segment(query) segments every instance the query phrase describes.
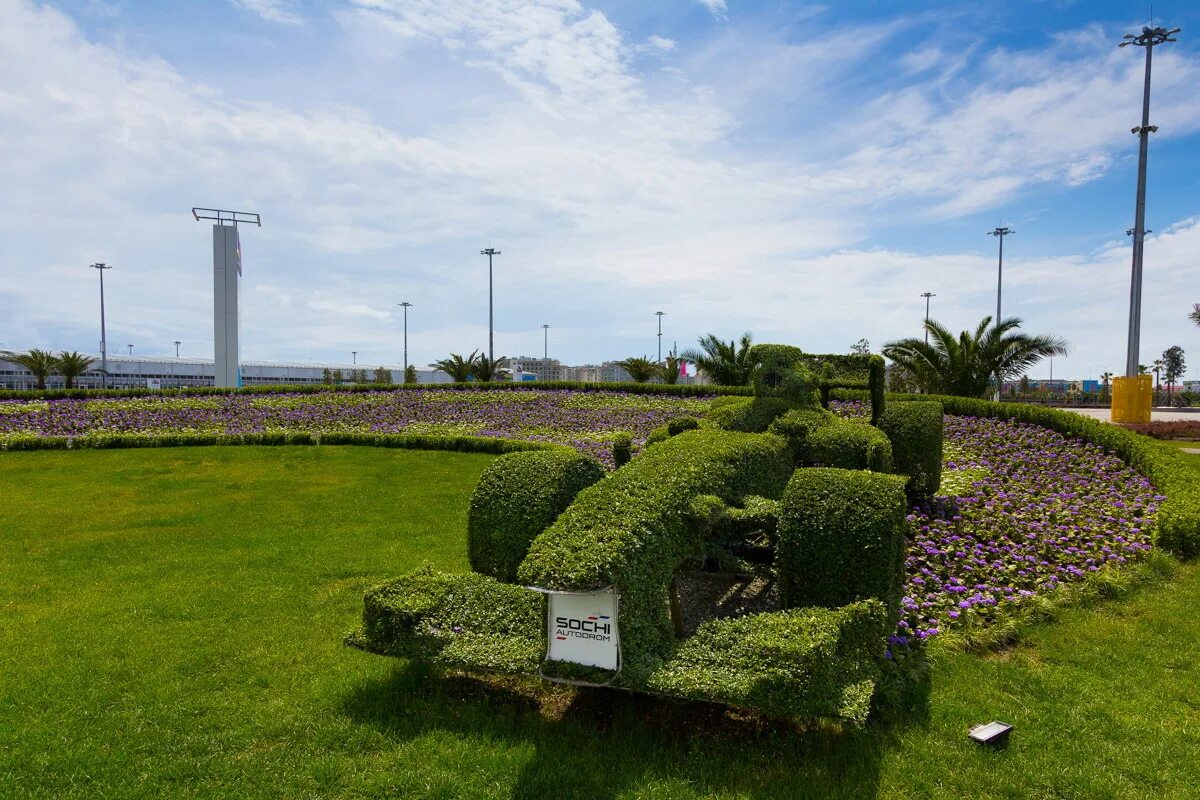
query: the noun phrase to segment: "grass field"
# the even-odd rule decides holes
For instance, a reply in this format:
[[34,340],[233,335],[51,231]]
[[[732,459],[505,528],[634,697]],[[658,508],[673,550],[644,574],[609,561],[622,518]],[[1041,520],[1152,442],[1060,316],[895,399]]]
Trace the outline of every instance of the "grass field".
[[[916,797],[1093,798],[1195,797],[1199,785],[1200,685],[1200,568],[1183,565],[1172,579],[1118,603],[1067,612],[1003,655],[936,654],[930,702],[905,725],[872,725],[851,735],[806,733],[705,707],[616,693],[543,690],[521,681],[506,689],[461,678],[435,678],[407,665],[344,648],[340,636],[357,622],[364,588],[427,561],[445,569],[466,569],[464,530],[467,497],[489,456],[335,447],[230,448],[0,453],[0,797],[139,798],[143,797],[690,798]],[[964,738],[968,726],[998,717],[1018,725],[1007,751],[982,751]]]

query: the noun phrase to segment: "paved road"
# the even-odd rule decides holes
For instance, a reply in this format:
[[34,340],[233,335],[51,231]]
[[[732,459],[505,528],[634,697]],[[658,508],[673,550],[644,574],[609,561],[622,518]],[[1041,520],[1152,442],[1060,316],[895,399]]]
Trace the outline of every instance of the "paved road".
[[[1152,410],[1151,421],[1195,421],[1200,422],[1200,408],[1186,409],[1156,409]],[[1060,409],[1074,412],[1107,422],[1110,422],[1110,409],[1104,408],[1086,408],[1060,407]]]

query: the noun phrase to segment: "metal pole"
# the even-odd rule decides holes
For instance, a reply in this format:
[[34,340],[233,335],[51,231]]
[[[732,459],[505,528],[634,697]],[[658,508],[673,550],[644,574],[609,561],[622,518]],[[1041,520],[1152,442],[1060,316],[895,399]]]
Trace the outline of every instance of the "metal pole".
[[100,278],[101,330],[101,338],[102,388],[107,389],[108,385],[106,333],[104,287],[103,277],[104,271],[112,268],[101,261],[90,265],[99,270]]
[[664,312],[660,311],[655,312],[658,319],[658,327],[657,340],[658,342],[657,349],[658,356],[657,363],[662,363],[661,349],[662,339],[662,332],[661,323]]
[[179,347],[180,349],[181,342],[179,341],[174,341],[174,343],[176,351],[176,358],[179,358],[180,352]]
[[1127,34],[1119,46],[1123,47],[1132,44],[1144,47],[1146,52],[1141,125],[1131,131],[1139,136],[1139,158],[1132,260],[1126,377],[1137,376],[1140,347],[1140,324],[1145,228],[1145,204],[1149,134],[1157,131],[1157,126],[1149,125],[1150,96],[1153,47],[1164,42],[1176,40],[1170,37],[1181,29],[1177,28],[1168,31],[1161,27],[1152,28],[1144,27],[1140,35]]
[[547,324],[543,324],[544,334],[544,354],[543,359],[548,361],[548,331],[550,326]]
[[357,360],[356,362],[357,351],[352,351],[352,365],[356,366]]
[[489,362],[494,363],[494,337],[493,314],[493,256],[500,254],[501,251],[489,247],[480,253],[488,256],[489,270],[489,339],[488,354]]
[[403,309],[403,354],[404,374],[401,382],[406,384],[407,380],[408,359],[407,350],[407,309],[413,305],[407,301],[404,301],[399,304]]
[[[999,243],[998,272],[997,283],[997,304],[995,321],[995,328],[998,339],[1000,333],[1003,253],[1003,247],[1004,237],[1014,232],[1011,228],[1004,227],[997,227],[988,234],[998,237]],[[999,368],[996,373],[997,385],[994,400],[999,401],[1002,387],[1002,375]]]
[[925,319],[926,326],[925,329],[924,339],[926,346],[928,343],[928,329],[927,325],[929,321],[930,309],[930,298],[937,295],[929,292],[925,292],[921,296],[925,298],[926,302]]

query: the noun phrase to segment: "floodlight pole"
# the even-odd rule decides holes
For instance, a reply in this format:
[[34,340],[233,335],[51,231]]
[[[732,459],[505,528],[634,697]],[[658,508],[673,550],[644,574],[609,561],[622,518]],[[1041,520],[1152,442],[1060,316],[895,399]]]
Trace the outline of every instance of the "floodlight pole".
[[925,339],[924,337],[925,344],[928,344],[928,329],[927,325],[929,321],[930,311],[930,298],[937,295],[930,292],[926,292],[921,295],[926,300],[925,319],[926,326],[925,329]]
[[174,341],[173,343],[175,347],[176,353],[176,358],[179,358],[180,353],[180,349],[181,341]]
[[133,345],[131,344],[127,344],[128,350],[128,354],[131,356],[133,352]]
[[[997,237],[999,245],[997,289],[997,300],[995,326],[998,340],[1000,333],[1002,280],[1003,258],[1003,249],[1004,237],[1013,233],[1012,229],[1005,227],[998,227],[988,233]],[[1002,387],[1002,375],[998,368],[996,373],[997,385],[994,400],[999,401]]]
[[404,375],[402,379],[402,384],[407,382],[408,359],[407,350],[407,309],[414,305],[406,300],[398,304],[403,310],[403,353]]
[[494,338],[493,315],[493,256],[501,254],[501,251],[489,247],[481,251],[481,254],[488,256],[489,270],[489,347],[488,354],[489,362],[494,363]]
[[101,338],[100,343],[102,368],[101,366],[102,388],[107,389],[107,357],[105,315],[104,285],[103,278],[104,271],[113,268],[110,266],[100,261],[89,266],[95,268],[99,271],[100,279],[100,300],[101,322]]
[[658,330],[657,334],[658,348],[658,358],[657,363],[661,364],[662,362],[661,350],[662,340],[662,318],[665,312],[659,311],[655,311],[658,321]]
[[352,351],[352,365],[356,366],[357,362],[356,358],[357,356],[357,351]]
[[1149,134],[1157,131],[1159,127],[1150,125],[1149,120],[1152,57],[1154,46],[1167,42],[1174,42],[1173,34],[1180,32],[1180,27],[1169,30],[1162,27],[1143,27],[1141,35],[1125,34],[1119,48],[1132,44],[1145,48],[1145,67],[1141,125],[1130,130],[1139,137],[1139,157],[1132,259],[1130,305],[1126,370],[1126,377],[1137,376],[1140,345],[1140,323],[1145,230],[1145,204]]
[[544,332],[544,352],[543,361],[548,360],[548,331],[551,325],[547,324],[542,325]]

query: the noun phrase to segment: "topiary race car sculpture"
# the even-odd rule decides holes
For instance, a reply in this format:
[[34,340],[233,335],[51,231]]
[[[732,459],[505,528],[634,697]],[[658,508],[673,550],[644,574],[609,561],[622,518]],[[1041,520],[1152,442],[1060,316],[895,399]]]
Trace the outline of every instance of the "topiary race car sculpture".
[[[346,641],[363,650],[471,671],[523,673],[555,681],[616,687],[759,709],[770,715],[864,721],[880,677],[887,637],[896,631],[903,589],[907,494],[932,496],[941,475],[942,410],[938,403],[910,403],[884,408],[883,361],[877,356],[817,356],[781,344],[755,347],[754,396],[719,398],[703,420],[680,418],[651,435],[642,451],[609,474],[591,458],[567,449],[510,453],[497,458],[483,474],[470,502],[468,550],[473,573],[448,575],[425,568],[367,593],[362,627]],[[867,389],[872,423],[839,419],[825,407],[834,388]]]

